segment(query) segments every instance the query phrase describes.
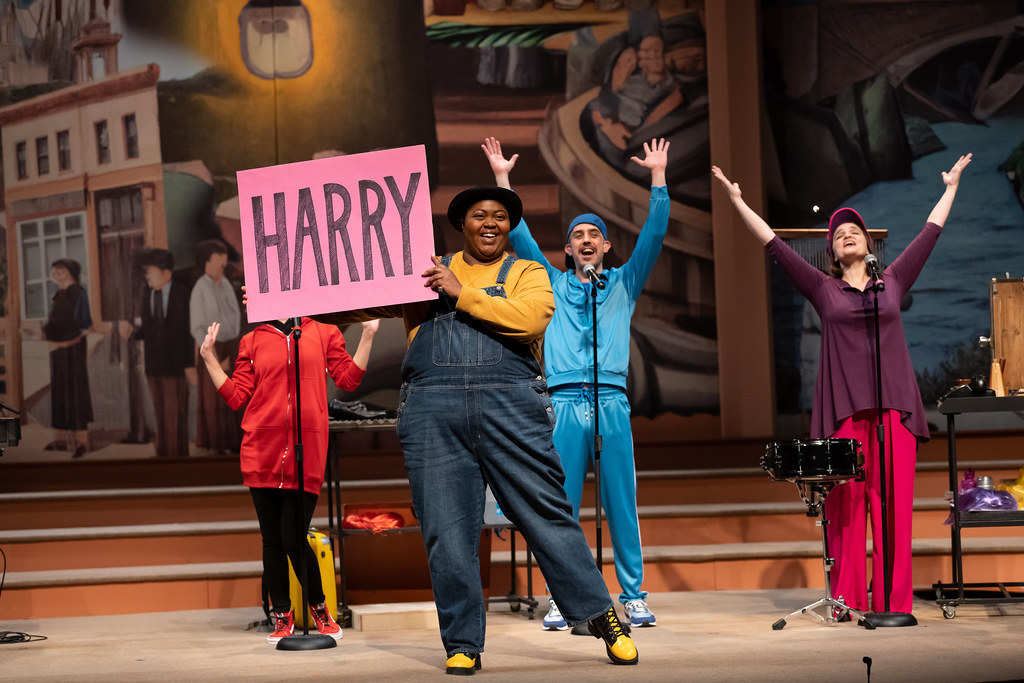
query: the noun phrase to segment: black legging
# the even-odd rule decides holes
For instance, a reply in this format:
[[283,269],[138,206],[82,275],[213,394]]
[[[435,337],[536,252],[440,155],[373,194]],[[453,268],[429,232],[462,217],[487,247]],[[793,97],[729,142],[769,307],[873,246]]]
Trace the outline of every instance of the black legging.
[[[300,536],[297,522],[298,514],[298,505],[294,490],[262,488],[249,488],[258,518],[263,544],[263,577],[274,611],[281,613],[288,612],[291,608],[286,550],[298,577],[300,562],[297,550],[303,547],[306,554],[306,581],[307,599],[310,604],[317,605],[325,601],[317,558],[304,536]],[[318,497],[308,492],[303,492],[305,514],[302,530],[308,529]]]

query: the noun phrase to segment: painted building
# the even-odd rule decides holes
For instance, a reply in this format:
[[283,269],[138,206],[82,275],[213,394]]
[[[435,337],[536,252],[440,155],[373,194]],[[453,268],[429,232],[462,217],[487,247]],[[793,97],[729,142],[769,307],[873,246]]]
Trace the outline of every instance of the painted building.
[[6,384],[0,391],[0,400],[19,406],[49,383],[48,344],[40,338],[41,325],[45,322],[56,286],[49,280],[50,264],[58,258],[72,258],[82,265],[81,283],[88,293],[94,326],[90,346],[103,334],[116,333],[119,322],[132,319],[130,256],[136,247],[167,245],[157,97],[158,65],[152,64],[120,72],[117,65],[117,34],[112,34],[107,22],[94,17],[85,24],[80,38],[71,45],[76,59],[76,85],[0,108],[9,283],[0,330],[0,362],[6,369]]

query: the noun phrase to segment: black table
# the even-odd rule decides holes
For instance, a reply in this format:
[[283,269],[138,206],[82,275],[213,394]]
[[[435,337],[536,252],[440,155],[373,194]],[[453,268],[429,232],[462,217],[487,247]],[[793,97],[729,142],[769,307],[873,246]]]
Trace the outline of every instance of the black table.
[[947,436],[950,490],[952,494],[952,516],[951,537],[954,576],[952,585],[946,586],[940,582],[933,585],[937,602],[941,607],[946,618],[951,620],[956,614],[956,607],[961,604],[992,604],[1012,602],[1024,602],[1024,593],[1020,592],[1024,582],[1004,583],[964,583],[961,532],[962,528],[1019,526],[1024,525],[1024,511],[960,511],[959,505],[955,420],[957,414],[971,413],[1024,411],[1024,394],[1004,397],[979,397],[973,396],[949,398],[939,403],[939,412],[947,416]]

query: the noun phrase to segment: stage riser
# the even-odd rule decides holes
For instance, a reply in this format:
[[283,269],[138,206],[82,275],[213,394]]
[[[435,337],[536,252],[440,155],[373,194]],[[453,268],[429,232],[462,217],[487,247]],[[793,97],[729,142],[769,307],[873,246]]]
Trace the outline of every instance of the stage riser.
[[[1,523],[7,529],[40,529],[40,537],[0,533],[8,563],[0,619],[33,618],[55,613],[71,616],[259,605],[259,536],[247,491],[240,486],[201,494],[187,489],[173,493],[94,496],[51,494],[34,500],[6,498]],[[649,591],[709,590],[813,587],[822,585],[820,534],[813,518],[808,518],[793,483],[772,481],[763,471],[719,474],[641,472],[638,480],[642,536],[647,554],[645,588]],[[949,529],[943,523],[948,513],[941,499],[949,485],[945,470],[925,467],[917,476],[918,498],[914,524],[915,538],[928,548],[915,557],[915,582],[920,588],[951,579]],[[1018,549],[965,553],[965,575],[976,581],[1020,581],[1024,575],[1024,544]],[[345,502],[408,503],[408,486],[400,480],[346,487]],[[430,600],[430,593],[419,583],[415,587],[365,591],[357,585],[349,585],[349,604]],[[66,577],[58,585],[42,580],[26,584],[25,573],[59,570],[98,570],[108,568],[111,577],[80,584]],[[494,593],[502,596],[509,580],[508,541],[493,537],[490,585]],[[964,530],[965,544],[976,538],[1012,543],[1020,538],[1019,527]],[[212,566],[242,564],[248,567],[238,576],[212,571],[210,576],[183,575],[191,566],[208,563]],[[617,590],[607,519],[603,537],[604,573],[614,594]],[[183,530],[142,537],[131,525],[182,524]],[[154,567],[157,578],[118,580],[118,569],[127,574],[140,567]],[[593,549],[596,544],[592,507],[583,507],[583,528]],[[978,468],[998,479],[1016,474],[1011,467]],[[774,543],[773,555],[735,550]],[[97,539],[76,538],[74,528],[91,528]],[[327,497],[322,495],[315,518],[327,517]],[[534,594],[543,593],[543,578],[534,570]],[[525,566],[518,566],[519,592],[525,591]],[[592,487],[588,484],[583,501],[592,500]],[[233,523],[232,531],[217,528],[218,523]],[[188,530],[189,525],[205,524],[204,531]],[[43,530],[66,530],[47,538]],[[349,562],[369,561],[350,553]],[[521,539],[518,554],[525,560]],[[123,534],[109,527],[124,526]]]
[[[52,494],[47,498],[23,499],[2,496],[3,514],[0,518],[0,529],[36,529],[133,524],[157,524],[253,520],[252,503],[246,488],[239,486],[217,494],[192,493],[186,488],[172,495],[122,495],[112,492],[109,496],[90,498]],[[790,482],[773,481],[765,472],[723,477],[700,477],[638,474],[638,504],[642,506],[712,504],[732,500],[748,503],[759,502],[799,503],[798,489]],[[411,497],[405,480],[397,480],[393,485],[352,487],[343,491],[343,504],[376,502],[385,503],[408,503]],[[917,472],[915,483],[915,498],[942,498],[949,487],[948,476],[944,469],[929,469]],[[1016,477],[1016,469],[1004,466],[978,469],[996,480]],[[326,493],[319,498],[316,516],[326,516],[328,504]],[[588,480],[584,492],[584,507],[594,500],[592,484]]]
[[[259,559],[260,537],[257,530],[248,532],[139,537],[131,536],[130,528],[125,528],[125,537],[88,540],[53,540],[5,542],[9,570],[18,572],[91,568],[172,565],[187,557],[193,563],[227,562]],[[688,545],[812,541],[820,540],[820,533],[814,522],[800,511],[784,514],[756,514],[744,516],[682,516],[682,509],[679,516],[651,518],[641,516],[641,534],[644,544],[649,547],[669,546],[684,543]],[[947,539],[950,529],[943,524],[948,514],[945,510],[923,510],[915,513],[914,530],[916,538]],[[984,530],[984,537],[1020,537],[1018,527],[992,527]],[[583,528],[591,547],[596,549],[596,532],[591,515],[584,515]],[[503,533],[503,538],[492,538],[492,551],[509,551],[508,535]],[[610,530],[606,520],[603,529],[603,548],[610,553]],[[965,537],[979,534],[979,530],[966,530]]]
[[[176,492],[126,496],[113,492],[103,497],[81,498],[71,495],[61,498],[47,498],[23,500],[0,497],[3,513],[0,519],[0,530],[65,528],[75,526],[108,526],[134,524],[163,524],[255,520],[252,501],[247,488],[238,485],[226,493],[211,494],[195,493],[186,488]],[[344,503],[408,502],[410,498],[408,484],[403,480],[393,486],[372,486],[348,489],[344,493]],[[319,499],[314,517],[327,517],[328,507],[326,491]]]
[[[30,588],[6,587],[0,610],[0,620],[44,618],[58,614],[65,617],[239,607],[253,607],[254,619],[260,616],[259,577],[255,575],[225,579],[175,580],[117,584],[56,586]],[[748,590],[788,588],[818,588],[823,586],[821,557],[779,557],[690,562],[647,562],[644,588],[654,594],[667,591]],[[965,575],[986,581],[1017,582],[1024,574],[1024,555],[1008,554],[964,555]],[[919,588],[928,588],[937,581],[949,582],[951,578],[951,561],[948,556],[928,555],[914,559],[914,583]],[[384,602],[412,602],[432,599],[429,590],[419,589],[382,592],[352,590],[349,601],[354,605]],[[505,594],[503,587],[509,585],[508,564],[497,562],[492,565],[491,594],[499,597]],[[604,575],[613,595],[618,591],[612,562],[606,558]],[[544,595],[544,581],[539,570],[534,569],[534,596]],[[518,591],[525,594],[526,567],[517,567]]]

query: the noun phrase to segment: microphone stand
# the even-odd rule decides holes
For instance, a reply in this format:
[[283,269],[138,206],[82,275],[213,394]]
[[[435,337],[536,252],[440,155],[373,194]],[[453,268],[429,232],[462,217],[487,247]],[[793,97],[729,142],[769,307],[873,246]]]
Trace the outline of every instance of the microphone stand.
[[887,441],[885,435],[884,412],[882,400],[882,385],[879,310],[878,293],[884,290],[884,283],[875,273],[871,287],[873,294],[873,303],[876,400],[877,417],[878,467],[881,507],[884,587],[884,612],[868,612],[861,621],[876,627],[896,627],[917,625],[917,619],[910,613],[890,612],[890,600],[892,585],[892,574],[887,493],[886,448]]
[[294,446],[297,483],[296,494],[298,517],[296,521],[299,541],[299,567],[295,567],[301,588],[301,605],[297,608],[293,604],[293,610],[297,611],[301,608],[303,615],[303,633],[291,635],[281,639],[277,644],[276,649],[293,651],[326,649],[337,647],[337,642],[331,637],[321,633],[309,635],[309,624],[312,616],[308,607],[307,564],[307,529],[305,523],[304,470],[302,436],[299,348],[301,317],[295,317],[291,336],[294,341],[295,413],[295,442]]
[[594,466],[595,488],[595,518],[596,540],[596,562],[599,570],[603,570],[602,537],[602,505],[600,468],[601,464],[602,440],[600,429],[599,405],[598,360],[597,291],[605,287],[598,274],[592,282],[591,293],[593,357],[593,367],[594,423],[595,427],[594,436]]
[[[598,373],[597,301],[597,291],[605,287],[603,279],[591,266],[587,273],[591,282],[590,292],[592,317],[593,380],[594,434],[594,463],[596,562],[598,569],[603,572],[602,533],[602,507],[600,466],[601,462],[602,440],[600,431]],[[585,622],[573,627],[572,631],[573,635],[591,635]]]

